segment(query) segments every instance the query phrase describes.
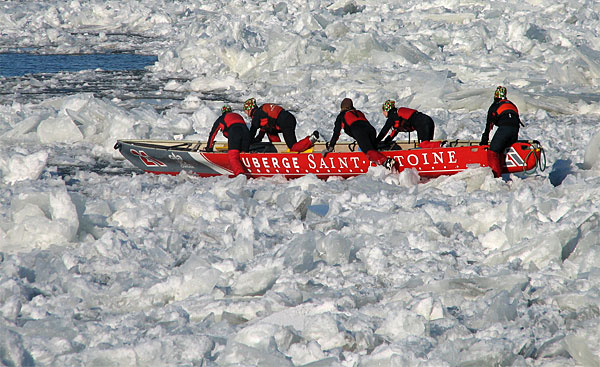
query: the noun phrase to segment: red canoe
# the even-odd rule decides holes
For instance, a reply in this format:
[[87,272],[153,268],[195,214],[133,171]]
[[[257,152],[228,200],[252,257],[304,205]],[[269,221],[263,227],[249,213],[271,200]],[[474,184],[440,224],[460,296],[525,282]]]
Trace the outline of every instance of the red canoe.
[[[361,151],[356,151],[356,144],[339,142],[336,146],[336,151],[325,155],[320,152],[324,150],[324,143],[317,143],[314,148],[306,152],[298,153],[286,152],[287,148],[284,143],[262,144],[261,148],[269,147],[272,152],[253,152],[241,154],[242,162],[253,177],[285,176],[287,178],[295,178],[310,174],[324,179],[334,176],[348,178],[366,173],[372,164]],[[205,143],[193,141],[141,140],[118,140],[114,147],[128,160],[138,168],[151,173],[176,175],[183,171],[205,177],[232,174],[226,152],[226,143],[217,143],[214,152],[203,152]],[[437,141],[440,146],[432,148],[419,148],[415,142],[396,142],[394,150],[385,150],[380,153],[397,160],[400,171],[409,168],[415,168],[422,177],[435,177],[455,174],[469,168],[488,166],[486,151],[489,147],[480,145],[478,141]],[[536,168],[545,169],[545,155],[540,143],[534,140],[528,141],[522,140],[512,145],[506,152],[505,171],[511,173],[535,170]]]

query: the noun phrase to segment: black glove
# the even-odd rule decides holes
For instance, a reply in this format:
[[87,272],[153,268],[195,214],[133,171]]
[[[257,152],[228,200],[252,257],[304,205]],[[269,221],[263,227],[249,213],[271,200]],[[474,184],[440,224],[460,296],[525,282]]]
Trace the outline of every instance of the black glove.
[[489,140],[489,136],[488,135],[484,133],[485,134],[482,134],[481,140],[479,144],[480,145],[488,145]]
[[320,153],[323,155],[321,156],[325,157],[328,153],[333,152],[334,148],[330,143],[331,142],[326,142],[325,145],[326,149]]
[[206,152],[213,152],[213,147],[207,147],[203,150]]
[[388,136],[382,141],[387,144],[388,144],[392,142],[393,140],[394,139],[390,136]]

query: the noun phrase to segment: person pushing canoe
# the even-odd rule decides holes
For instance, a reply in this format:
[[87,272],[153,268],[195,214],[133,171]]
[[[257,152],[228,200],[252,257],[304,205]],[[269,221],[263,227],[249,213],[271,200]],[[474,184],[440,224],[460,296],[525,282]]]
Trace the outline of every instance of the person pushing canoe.
[[[378,145],[382,140],[387,144],[391,143],[399,132],[408,132],[417,131],[418,140],[421,147],[430,147],[429,142],[433,139],[435,126],[433,119],[427,115],[414,109],[403,107],[396,108],[394,100],[386,100],[382,106],[382,112],[387,120],[377,137],[376,141]],[[392,130],[389,136],[383,140],[390,129]]]
[[228,159],[233,172],[233,176],[248,173],[241,161],[240,152],[248,152],[250,144],[250,133],[245,121],[242,116],[237,113],[232,112],[232,108],[228,105],[224,105],[221,109],[221,115],[214,123],[209,135],[205,151],[208,152],[213,152],[214,141],[218,132],[222,131],[223,135],[228,138]]
[[371,162],[381,165],[390,170],[394,168],[397,170],[397,162],[377,151],[376,134],[376,130],[370,123],[362,112],[354,108],[353,101],[349,98],[344,98],[341,103],[340,108],[340,112],[337,117],[334,126],[333,134],[329,142],[326,143],[326,152],[333,152],[342,129],[347,134],[355,139],[361,150]]
[[506,88],[502,86],[498,86],[494,93],[494,101],[489,108],[487,116],[486,126],[481,138],[480,145],[488,145],[489,134],[494,125],[498,127],[492,139],[487,152],[488,164],[496,178],[500,177],[503,172],[502,164],[505,160],[504,151],[518,140],[518,134],[521,125],[524,126],[520,119],[518,110],[515,104],[506,98],[507,92]]
[[291,152],[302,152],[312,147],[319,137],[319,132],[315,130],[312,134],[297,142],[295,131],[297,122],[293,114],[278,105],[269,103],[264,104],[258,107],[254,98],[250,98],[244,102],[244,111],[251,120],[250,134],[253,143],[261,142],[265,134],[267,134],[270,142],[280,142],[279,133],[282,134],[285,142]]

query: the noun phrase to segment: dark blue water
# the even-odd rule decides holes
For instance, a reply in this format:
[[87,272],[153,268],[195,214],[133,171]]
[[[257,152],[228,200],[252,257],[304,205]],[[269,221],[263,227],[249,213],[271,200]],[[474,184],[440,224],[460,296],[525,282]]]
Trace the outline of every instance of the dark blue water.
[[85,70],[91,70],[100,69],[108,71],[138,70],[142,70],[147,66],[154,64],[157,60],[157,56],[149,55],[121,54],[84,54],[70,55],[66,54],[54,55],[43,55],[20,53],[0,53],[0,76],[10,77],[11,76],[22,76],[28,74],[67,72],[75,72]]

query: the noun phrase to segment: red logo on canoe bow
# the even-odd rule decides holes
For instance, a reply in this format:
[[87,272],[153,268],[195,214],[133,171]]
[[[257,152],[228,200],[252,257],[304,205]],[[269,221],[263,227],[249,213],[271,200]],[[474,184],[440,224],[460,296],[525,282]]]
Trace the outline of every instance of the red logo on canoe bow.
[[513,148],[515,147],[509,147],[505,153],[506,157],[505,160],[506,167],[523,167],[525,163],[523,159],[519,153]]
[[146,166],[151,167],[166,167],[167,165],[161,161],[148,155],[143,151],[140,150],[139,152],[133,149],[130,149],[131,154],[139,157],[140,159]]

